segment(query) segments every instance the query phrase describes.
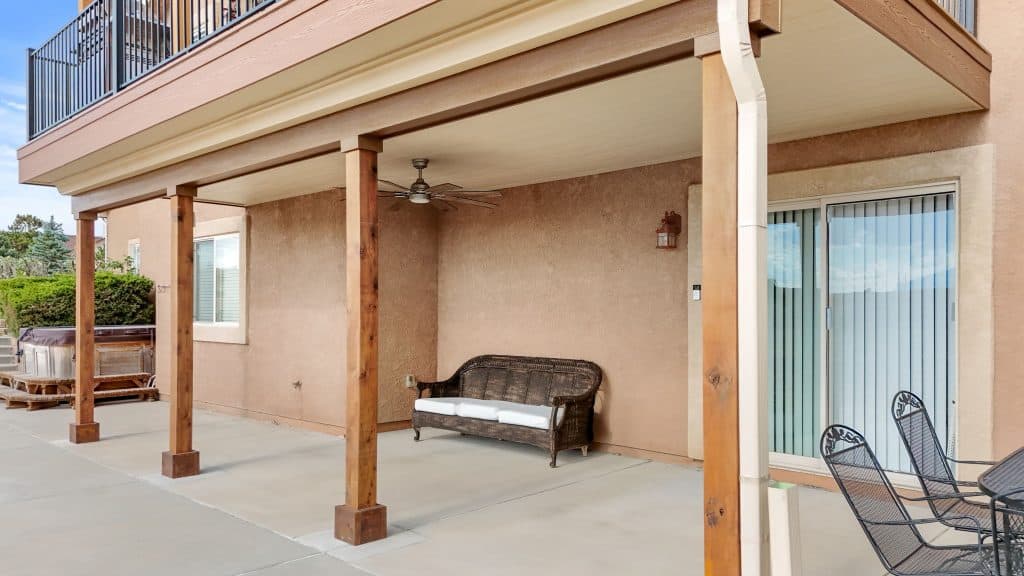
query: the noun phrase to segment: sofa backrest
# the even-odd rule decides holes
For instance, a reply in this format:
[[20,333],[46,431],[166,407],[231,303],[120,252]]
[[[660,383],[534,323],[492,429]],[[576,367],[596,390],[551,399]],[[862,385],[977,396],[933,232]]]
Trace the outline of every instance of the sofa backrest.
[[600,367],[591,362],[578,360],[492,355],[474,357],[459,368],[460,382],[460,396],[470,398],[507,401],[535,405],[550,405],[552,397],[563,395],[576,395],[595,390],[601,385],[602,373]]

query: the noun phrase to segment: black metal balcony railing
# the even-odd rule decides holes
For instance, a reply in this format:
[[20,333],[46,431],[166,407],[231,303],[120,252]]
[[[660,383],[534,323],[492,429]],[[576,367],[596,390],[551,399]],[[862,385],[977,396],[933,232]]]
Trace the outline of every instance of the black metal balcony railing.
[[976,0],[933,0],[942,7],[969,32],[974,36],[976,33]]
[[206,40],[271,4],[277,0],[95,0],[73,20],[39,48],[28,52],[27,86],[28,138],[32,139],[101,100],[126,87],[177,56],[193,49]]

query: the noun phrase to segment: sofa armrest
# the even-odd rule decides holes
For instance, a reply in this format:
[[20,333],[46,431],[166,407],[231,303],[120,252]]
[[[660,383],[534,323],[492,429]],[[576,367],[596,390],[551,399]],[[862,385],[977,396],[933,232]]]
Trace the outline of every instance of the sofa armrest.
[[592,400],[595,395],[594,391],[588,391],[577,395],[561,395],[553,397],[551,401],[552,406],[555,408],[577,404],[585,403]]
[[430,391],[430,397],[454,397],[458,395],[458,374],[447,380],[435,382],[417,382],[417,397],[420,398],[424,397],[424,392]]

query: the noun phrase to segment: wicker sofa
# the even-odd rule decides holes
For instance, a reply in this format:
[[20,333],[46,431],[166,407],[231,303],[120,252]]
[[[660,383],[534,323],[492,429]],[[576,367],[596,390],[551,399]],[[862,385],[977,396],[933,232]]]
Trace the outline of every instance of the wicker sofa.
[[415,439],[419,441],[421,428],[430,427],[456,431],[466,434],[528,444],[549,450],[551,467],[555,467],[558,451],[579,448],[585,455],[592,441],[595,397],[602,380],[602,371],[596,364],[587,361],[545,358],[488,355],[473,358],[461,366],[452,377],[445,381],[418,383],[418,395],[412,416]]

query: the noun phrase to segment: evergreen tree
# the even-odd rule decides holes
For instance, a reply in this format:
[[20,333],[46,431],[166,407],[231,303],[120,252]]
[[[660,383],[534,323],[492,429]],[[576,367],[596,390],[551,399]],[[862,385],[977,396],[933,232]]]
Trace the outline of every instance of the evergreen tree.
[[67,239],[62,227],[51,215],[50,221],[43,225],[42,229],[33,239],[28,251],[28,257],[45,263],[48,275],[67,271],[71,268],[72,252],[66,247]]
[[8,229],[10,232],[34,234],[40,231],[46,225],[43,221],[34,215],[26,214],[18,214],[14,219]]

